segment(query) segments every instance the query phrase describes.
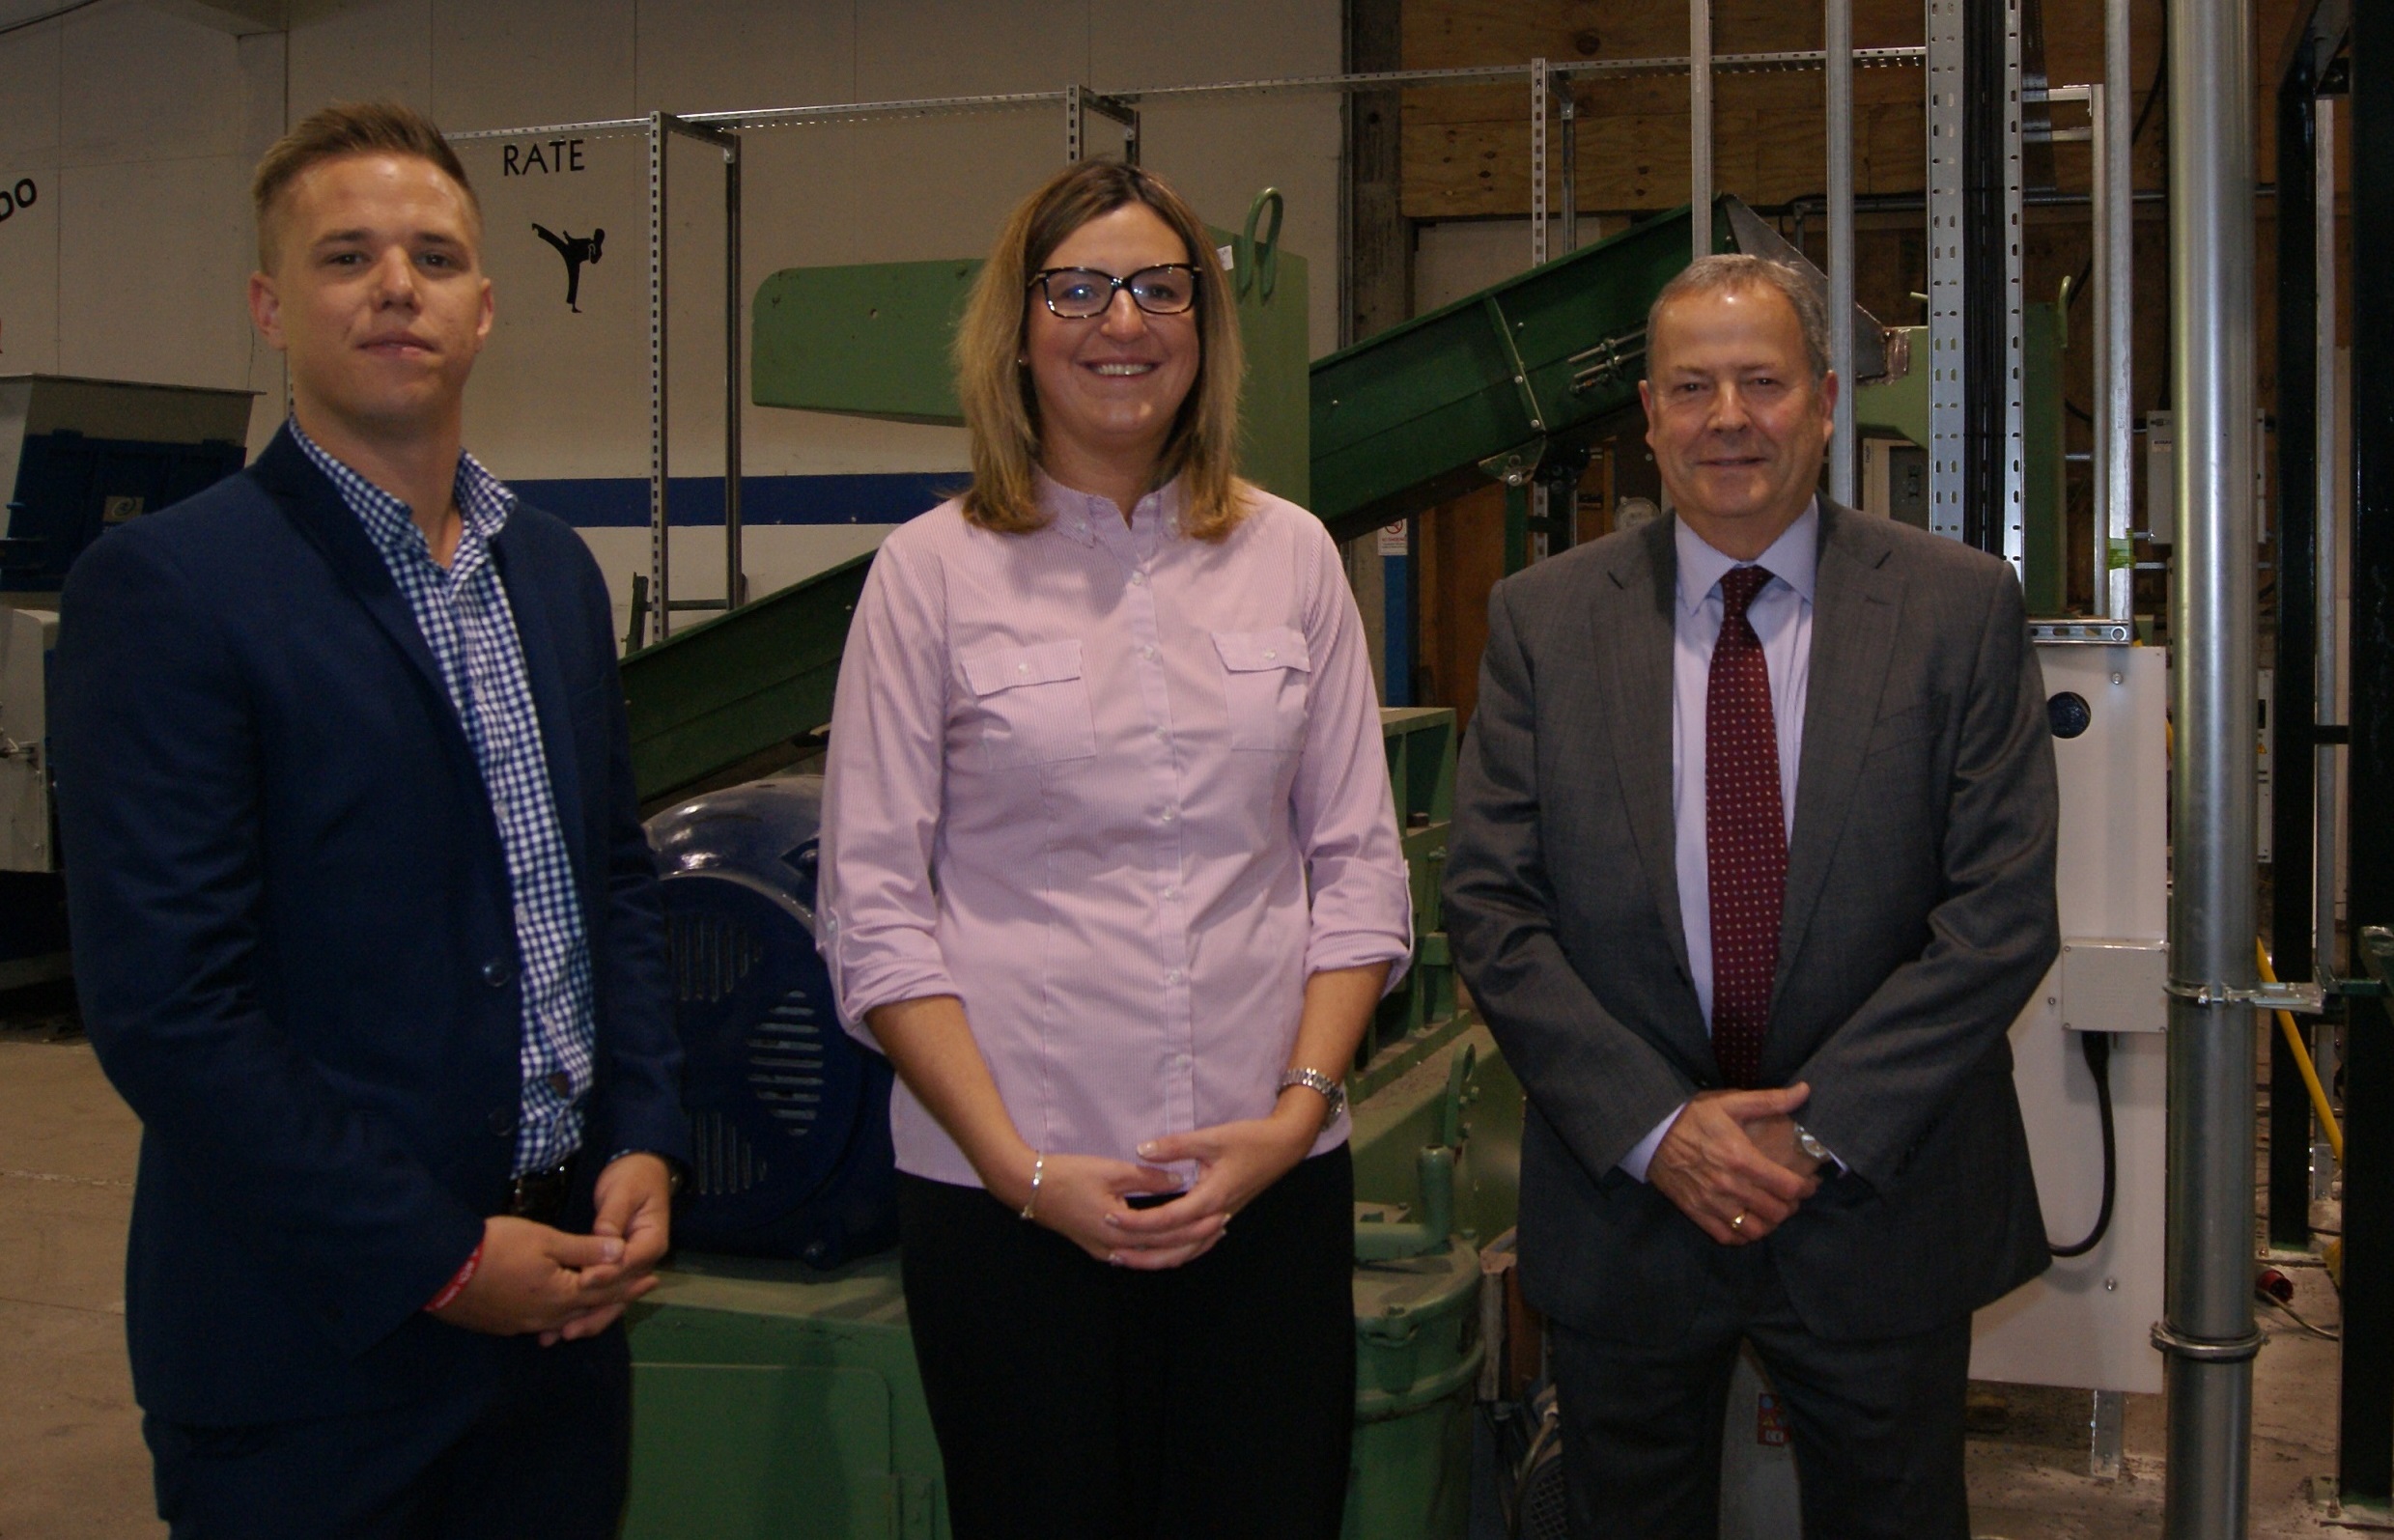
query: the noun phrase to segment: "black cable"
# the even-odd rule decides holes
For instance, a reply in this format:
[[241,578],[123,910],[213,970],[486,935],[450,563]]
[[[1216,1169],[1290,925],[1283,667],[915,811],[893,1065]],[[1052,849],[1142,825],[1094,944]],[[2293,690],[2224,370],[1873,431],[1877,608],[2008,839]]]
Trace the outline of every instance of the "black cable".
[[2116,1143],[2113,1104],[2108,1069],[2112,1036],[2106,1032],[2085,1032],[2080,1034],[2082,1052],[2097,1088],[2102,1150],[2101,1202],[2093,1229],[2082,1241],[2069,1246],[2047,1244],[2051,1255],[2059,1259],[2085,1255],[2098,1245],[2107,1232],[2113,1213],[2116,1184]]

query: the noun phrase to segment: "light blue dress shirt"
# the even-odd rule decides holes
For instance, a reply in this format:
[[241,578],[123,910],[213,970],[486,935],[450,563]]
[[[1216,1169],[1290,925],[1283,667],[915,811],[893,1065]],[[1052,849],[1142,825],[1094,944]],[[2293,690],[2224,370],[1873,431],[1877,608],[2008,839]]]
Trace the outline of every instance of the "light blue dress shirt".
[[[1705,719],[1710,661],[1725,614],[1719,579],[1742,563],[1713,547],[1675,518],[1677,602],[1675,608],[1673,748],[1676,875],[1689,966],[1706,1029],[1711,1029],[1713,992],[1705,793]],[[1783,816],[1791,842],[1804,714],[1808,694],[1819,529],[1817,498],[1755,563],[1774,574],[1746,610],[1764,653],[1777,740]],[[1685,1104],[1661,1121],[1620,1162],[1623,1170],[1643,1182],[1655,1150]]]

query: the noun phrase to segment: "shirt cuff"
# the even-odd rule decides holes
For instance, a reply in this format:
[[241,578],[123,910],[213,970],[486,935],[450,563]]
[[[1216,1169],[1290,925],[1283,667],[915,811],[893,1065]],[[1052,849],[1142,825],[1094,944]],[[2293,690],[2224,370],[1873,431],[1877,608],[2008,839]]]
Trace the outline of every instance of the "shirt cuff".
[[1619,1168],[1639,1182],[1646,1183],[1651,1161],[1659,1145],[1687,1105],[1683,1102],[1655,1126],[1619,1163]]

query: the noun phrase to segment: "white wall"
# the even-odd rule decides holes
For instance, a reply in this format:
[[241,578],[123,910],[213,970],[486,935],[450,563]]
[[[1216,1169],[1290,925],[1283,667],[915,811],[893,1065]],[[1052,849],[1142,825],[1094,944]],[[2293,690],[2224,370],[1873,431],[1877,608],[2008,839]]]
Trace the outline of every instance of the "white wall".
[[[1340,62],[1338,0],[1217,0],[1163,9],[1074,0],[296,0],[290,32],[239,39],[128,0],[103,3],[0,37],[0,189],[33,178],[39,200],[0,224],[0,373],[54,372],[257,389],[253,449],[281,418],[280,360],[251,338],[240,297],[253,248],[245,182],[256,157],[287,123],[331,100],[390,95],[427,110],[450,131],[681,112],[1056,89],[1077,80],[1101,90],[1336,71]],[[486,210],[486,264],[498,289],[498,327],[469,394],[468,445],[502,475],[519,478],[645,477],[648,468],[645,142],[584,135],[580,170],[506,176],[497,144],[460,146]],[[860,126],[752,130],[745,137],[745,286],[787,266],[936,258],[982,253],[1007,209],[1063,156],[1060,106]],[[1325,94],[1155,103],[1144,112],[1144,159],[1218,224],[1237,224],[1254,189],[1272,182],[1288,197],[1286,245],[1310,258],[1315,352],[1336,345],[1339,101]],[[673,150],[669,306],[675,474],[719,475],[723,385],[719,159],[687,141]],[[743,420],[749,475],[956,470],[965,462],[960,432],[747,407]],[[792,526],[749,531],[751,587],[764,589],[858,549],[859,529]],[[565,307],[563,263],[529,229],[533,220],[577,236],[606,230],[601,260],[583,269],[579,315]],[[676,532],[677,594],[719,592],[719,540]],[[619,530],[592,536],[619,591],[645,557],[645,534]]]

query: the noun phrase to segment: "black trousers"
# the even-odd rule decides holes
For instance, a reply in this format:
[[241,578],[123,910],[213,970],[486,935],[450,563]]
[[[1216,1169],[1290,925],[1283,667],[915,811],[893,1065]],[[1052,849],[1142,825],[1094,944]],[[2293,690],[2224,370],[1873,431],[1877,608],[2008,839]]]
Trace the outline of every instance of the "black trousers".
[[1106,1265],[1056,1234],[1026,1221],[981,1190],[902,1177],[900,1194],[903,1284],[924,1389],[941,1450],[954,1540],[1336,1540],[1343,1512],[1355,1395],[1351,1157],[1343,1147],[1305,1161],[1241,1213],[1214,1249],[1182,1268],[1153,1274]]
[[465,1394],[383,1412],[246,1426],[204,1427],[146,1418],[143,1431],[153,1452],[158,1511],[174,1540],[613,1540],[621,1519],[630,1446],[630,1359],[620,1324],[596,1337],[545,1349],[529,1336],[506,1342],[506,1366],[490,1395]]
[[1712,1291],[1684,1340],[1663,1343],[1624,1341],[1549,1322],[1550,1363],[1561,1402],[1569,1530],[1573,1540],[1718,1540],[1721,1451],[1727,1397],[1741,1338],[1753,1344],[1789,1414],[1804,1531],[1809,1540],[1968,1540],[1963,1427],[1971,1333],[1968,1315],[1919,1335],[1862,1341],[1825,1341],[1812,1335],[1795,1315],[1763,1246],[1753,1246],[1722,1258],[1730,1284]]

